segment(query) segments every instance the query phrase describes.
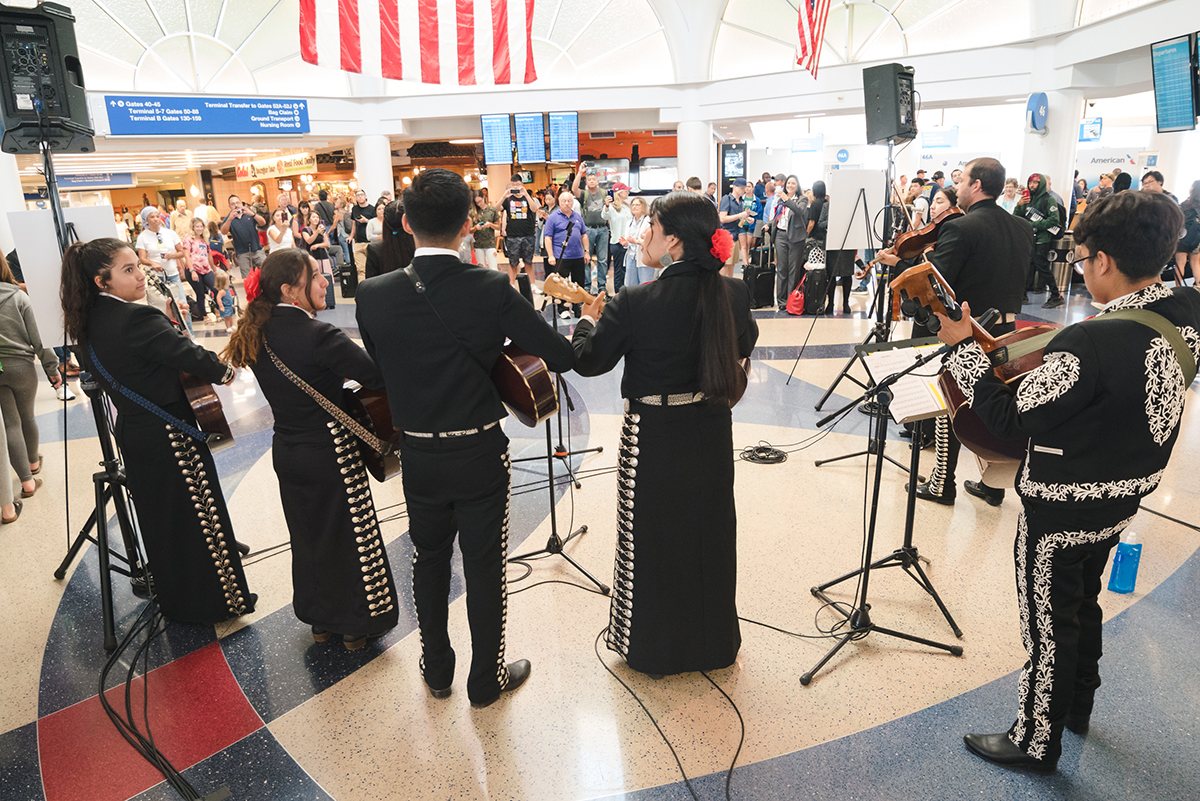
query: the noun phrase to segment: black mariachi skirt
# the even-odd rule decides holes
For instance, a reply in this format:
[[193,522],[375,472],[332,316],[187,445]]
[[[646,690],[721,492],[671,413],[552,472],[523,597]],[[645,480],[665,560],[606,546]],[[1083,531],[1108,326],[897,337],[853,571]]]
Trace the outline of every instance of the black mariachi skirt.
[[276,434],[273,441],[273,465],[279,480],[282,504],[292,544],[293,611],[301,621],[341,635],[381,634],[397,625],[398,614],[393,577],[378,526],[368,478],[362,462],[360,442],[339,424],[330,421],[325,428],[310,435],[290,436]]
[[[119,415],[116,431],[123,455],[128,487],[136,513],[157,600],[164,617],[177,622],[214,624],[253,611],[233,531],[211,453],[206,445],[181,432],[152,414]],[[191,410],[175,404],[167,410],[186,422],[195,424]]]
[[735,661],[741,641],[736,605],[736,517],[733,493],[733,458],[731,409],[704,403],[659,407],[628,400],[622,431],[619,458],[618,539],[607,646],[622,655],[633,669],[652,674],[667,674],[727,667]]

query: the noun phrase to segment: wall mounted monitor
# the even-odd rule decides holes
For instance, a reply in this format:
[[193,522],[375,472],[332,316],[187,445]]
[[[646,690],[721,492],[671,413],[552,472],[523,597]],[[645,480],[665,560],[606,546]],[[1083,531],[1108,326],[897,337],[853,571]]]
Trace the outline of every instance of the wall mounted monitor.
[[1157,132],[1161,133],[1194,130],[1196,126],[1196,106],[1194,93],[1196,89],[1195,64],[1191,35],[1185,35],[1153,44],[1152,49],[1152,70],[1156,111]]
[[549,112],[550,151],[550,161],[557,162],[576,163],[579,159],[579,135],[578,112]]
[[484,158],[485,164],[511,164],[513,156],[513,140],[511,126],[510,115],[506,114],[481,115],[481,124],[484,143]]
[[514,115],[516,138],[517,159],[521,164],[546,162],[546,150],[544,118],[542,113],[519,113]]

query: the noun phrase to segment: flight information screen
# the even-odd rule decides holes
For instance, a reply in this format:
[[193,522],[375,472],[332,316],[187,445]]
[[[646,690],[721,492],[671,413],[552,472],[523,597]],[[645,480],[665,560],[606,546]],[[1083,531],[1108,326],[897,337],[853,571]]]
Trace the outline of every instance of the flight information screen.
[[516,132],[517,160],[522,163],[546,162],[546,151],[544,119],[542,113],[519,113],[514,115],[515,128]]
[[482,115],[481,120],[486,164],[510,164],[512,160],[512,146],[513,142],[509,114],[499,114],[497,115]]
[[576,163],[579,158],[578,112],[549,112],[550,143],[550,160],[556,162]]
[[1152,45],[1152,68],[1158,133],[1195,130],[1196,112],[1194,95],[1195,85],[1190,37],[1186,35]]

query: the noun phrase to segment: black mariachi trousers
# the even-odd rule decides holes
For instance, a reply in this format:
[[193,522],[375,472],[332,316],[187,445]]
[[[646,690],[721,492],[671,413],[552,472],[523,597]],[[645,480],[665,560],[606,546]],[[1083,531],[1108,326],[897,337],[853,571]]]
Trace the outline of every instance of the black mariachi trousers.
[[1019,677],[1019,713],[1007,736],[1030,757],[1056,762],[1061,752],[1061,733],[1068,714],[1089,716],[1100,681],[1098,665],[1102,652],[1102,612],[1098,602],[1102,576],[1109,554],[1138,510],[1139,500],[1099,509],[1079,509],[1056,507],[1024,499],[1014,550],[1021,633],[1028,659]]
[[413,594],[422,646],[421,666],[425,680],[436,689],[452,686],[456,657],[447,632],[452,550],[457,533],[463,559],[467,611],[472,643],[472,660],[467,686],[471,701],[488,700],[507,682],[504,636],[507,601],[506,566],[511,468],[507,438],[499,425],[478,434],[451,438],[426,438],[402,435],[400,452],[413,548]]

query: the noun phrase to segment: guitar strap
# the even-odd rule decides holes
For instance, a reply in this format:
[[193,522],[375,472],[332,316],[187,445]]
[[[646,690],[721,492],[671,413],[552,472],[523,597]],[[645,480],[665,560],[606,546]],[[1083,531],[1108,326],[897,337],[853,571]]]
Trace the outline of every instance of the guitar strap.
[[[1144,309],[1123,309],[1099,316],[1092,320],[1127,320],[1139,323],[1153,329],[1171,345],[1182,370],[1186,386],[1190,386],[1197,374],[1197,363],[1194,355],[1176,326],[1160,314]],[[1063,329],[1058,329],[1004,347],[993,352],[993,365],[1018,359],[1023,356],[1045,348]]]
[[462,342],[446,322],[427,294],[425,285],[418,274],[414,265],[410,263],[403,271],[412,283],[417,293],[425,298],[436,317],[459,347],[465,352],[469,359],[481,369],[488,380],[489,385],[492,385],[491,374],[475,356]]
[[111,376],[98,359],[90,342],[88,342],[88,355],[92,363],[103,378],[115,391],[141,406],[192,438],[205,443],[219,439],[219,435],[206,433],[177,417],[156,404],[122,385]]
[[370,432],[343,410],[289,369],[264,342],[265,350],[273,364],[286,378],[315,400],[319,406],[338,422],[347,428],[362,442],[373,450],[383,455],[391,453],[394,449],[392,443],[384,441]]

